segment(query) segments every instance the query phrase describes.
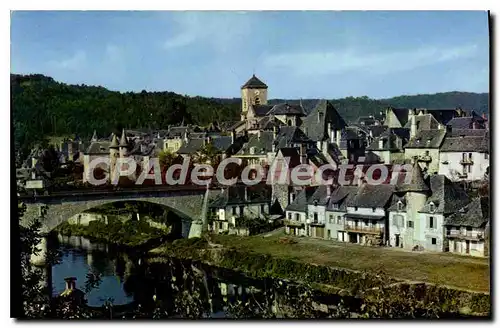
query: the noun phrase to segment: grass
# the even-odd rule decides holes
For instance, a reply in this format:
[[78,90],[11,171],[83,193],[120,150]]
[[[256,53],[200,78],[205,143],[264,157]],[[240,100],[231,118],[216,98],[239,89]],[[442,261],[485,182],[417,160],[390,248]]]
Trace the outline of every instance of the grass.
[[474,291],[489,292],[490,288],[490,272],[488,259],[468,257],[450,254],[406,252],[398,249],[384,248],[379,248],[307,238],[291,237],[298,242],[294,244],[283,244],[278,240],[285,235],[281,233],[271,235],[267,237],[259,236],[244,237],[225,235],[212,235],[213,242],[229,247],[284,258],[291,259],[308,263],[378,273],[412,281],[420,281],[462,289]]

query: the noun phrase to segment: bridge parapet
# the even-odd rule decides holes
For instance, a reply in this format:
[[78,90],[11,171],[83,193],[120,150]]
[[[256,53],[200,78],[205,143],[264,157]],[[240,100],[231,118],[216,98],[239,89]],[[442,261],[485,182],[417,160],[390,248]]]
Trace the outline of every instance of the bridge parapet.
[[[41,218],[42,228],[42,233],[46,233],[50,231],[73,216],[87,210],[113,202],[132,201],[143,201],[157,204],[168,207],[176,212],[185,219],[189,219],[193,221],[199,221],[203,216],[203,202],[206,190],[202,189],[198,190],[173,192],[175,191],[156,191],[154,190],[146,192],[114,192],[103,194],[94,193],[70,195],[55,195],[39,197],[22,197],[21,199],[26,205],[26,211],[22,219],[21,224],[25,226],[37,218]],[[216,190],[210,190],[208,195],[212,195],[221,192]]]

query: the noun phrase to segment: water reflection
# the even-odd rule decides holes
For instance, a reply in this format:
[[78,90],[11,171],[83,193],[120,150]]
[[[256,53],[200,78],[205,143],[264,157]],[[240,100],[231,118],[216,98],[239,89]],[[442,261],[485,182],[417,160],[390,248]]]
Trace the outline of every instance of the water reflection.
[[77,288],[84,290],[88,273],[96,274],[101,277],[101,281],[98,286],[87,293],[86,297],[90,306],[101,306],[107,300],[112,299],[114,304],[120,305],[129,303],[133,301],[133,294],[129,291],[124,290],[124,284],[127,278],[132,274],[131,269],[133,266],[130,259],[123,253],[113,251],[105,244],[92,243],[86,238],[74,236],[63,236],[59,235],[53,245],[60,253],[59,263],[55,264],[52,268],[52,288],[54,296],[59,294],[64,290],[65,286],[64,278],[71,276],[77,277],[76,284]]

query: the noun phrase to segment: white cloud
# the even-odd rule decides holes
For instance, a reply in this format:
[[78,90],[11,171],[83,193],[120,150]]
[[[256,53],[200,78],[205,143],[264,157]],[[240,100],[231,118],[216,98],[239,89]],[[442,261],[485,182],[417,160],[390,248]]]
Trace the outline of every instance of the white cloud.
[[87,58],[86,54],[83,50],[79,50],[72,56],[68,58],[60,60],[53,60],[49,62],[50,65],[57,68],[61,69],[70,70],[80,70],[85,63]]
[[163,47],[166,49],[185,47],[197,43],[203,42],[213,47],[215,50],[223,52],[229,49],[234,48],[236,43],[244,41],[242,37],[248,35],[251,31],[249,17],[243,12],[200,12],[191,11],[187,12],[176,12],[173,20],[179,31],[164,42]]
[[339,73],[350,71],[362,71],[366,73],[381,74],[403,71],[408,71],[416,68],[463,58],[469,58],[476,55],[478,48],[476,45],[465,45],[467,46],[447,47],[425,47],[411,50],[392,52],[369,53],[353,50],[346,50],[322,52],[286,53],[269,55],[264,60],[264,64],[271,68],[285,68],[291,70],[294,74],[302,76],[313,75],[323,75]]

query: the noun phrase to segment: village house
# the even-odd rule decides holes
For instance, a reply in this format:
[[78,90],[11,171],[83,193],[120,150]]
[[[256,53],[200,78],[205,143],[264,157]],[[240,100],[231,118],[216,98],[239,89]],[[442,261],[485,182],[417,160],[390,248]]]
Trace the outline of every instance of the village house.
[[487,234],[487,225],[490,219],[489,206],[489,197],[479,197],[474,199],[468,204],[457,211],[445,219],[445,249],[452,253],[482,257],[489,256],[489,248]]
[[[373,154],[377,158],[379,163],[390,164],[396,163],[400,164],[404,163],[404,147],[408,141],[410,136],[410,132],[409,129],[403,128],[388,128],[385,132],[374,138],[370,145],[366,148],[367,154]],[[373,160],[369,161],[373,163]]]
[[386,210],[389,206],[390,202],[395,186],[386,184],[374,185],[364,183],[359,186],[357,191],[346,203],[345,226],[345,231],[347,234],[347,242],[372,245],[385,245],[388,238],[388,234],[387,215]]
[[439,169],[439,174],[443,174],[452,181],[476,181],[484,179],[490,165],[489,156],[489,132],[486,130],[480,130],[476,132],[482,132],[481,135],[475,134],[471,135],[469,130],[457,129],[446,135],[440,150]]
[[326,208],[326,216],[325,220],[326,226],[326,239],[330,239],[344,242],[348,241],[348,236],[345,227],[345,215],[347,211],[346,203],[350,200],[348,199],[357,193],[357,186],[339,186],[335,188],[331,187],[332,189]]
[[271,197],[270,187],[262,184],[253,186],[237,185],[230,186],[221,190],[221,194],[214,198],[209,205],[209,211],[211,219],[210,230],[217,233],[227,232],[239,234],[249,234],[248,226],[242,224],[243,221],[252,220],[264,220],[270,215]]

